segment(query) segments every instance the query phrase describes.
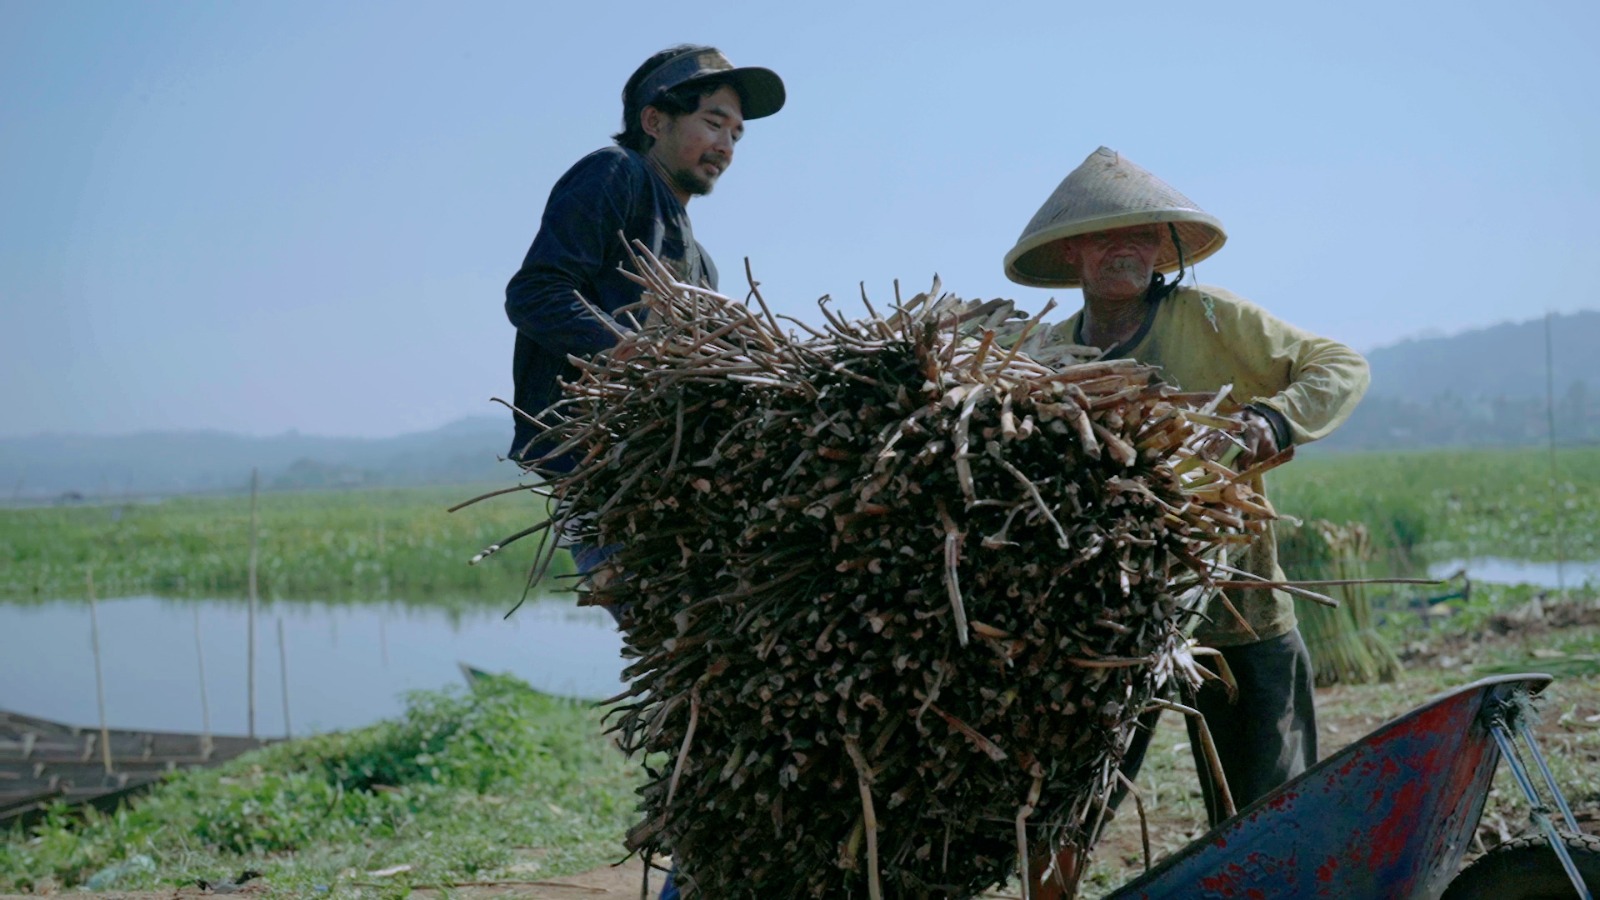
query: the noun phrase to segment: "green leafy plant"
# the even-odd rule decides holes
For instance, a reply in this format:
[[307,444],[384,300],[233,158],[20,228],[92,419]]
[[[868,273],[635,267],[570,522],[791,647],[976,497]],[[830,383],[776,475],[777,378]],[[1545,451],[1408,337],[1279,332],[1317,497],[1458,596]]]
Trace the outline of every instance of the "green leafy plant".
[[14,832],[0,840],[0,892],[80,885],[97,872],[141,853],[155,861],[153,871],[132,873],[118,888],[176,885],[249,867],[263,871],[266,883],[294,894],[310,885],[335,883],[344,873],[405,863],[412,866],[394,885],[480,878],[512,862],[519,847],[540,849],[540,864],[552,872],[572,871],[614,859],[632,815],[636,769],[602,738],[599,711],[540,694],[512,678],[489,678],[473,689],[413,693],[405,717],[348,733],[331,734],[268,747],[213,770],[181,773],[115,814],[77,816],[60,807],[26,833]]

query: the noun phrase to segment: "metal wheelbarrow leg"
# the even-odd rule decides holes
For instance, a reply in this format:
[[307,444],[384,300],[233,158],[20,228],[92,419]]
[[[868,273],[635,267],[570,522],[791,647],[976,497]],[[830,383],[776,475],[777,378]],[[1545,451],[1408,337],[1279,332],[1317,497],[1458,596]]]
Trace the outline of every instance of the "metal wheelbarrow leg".
[[[1530,804],[1530,820],[1543,835],[1515,840],[1492,851],[1463,871],[1444,893],[1445,900],[1473,900],[1492,897],[1501,900],[1540,897],[1576,897],[1580,900],[1593,900],[1587,883],[1600,881],[1600,840],[1582,833],[1537,744],[1530,727],[1531,705],[1528,693],[1516,692],[1485,708],[1484,719],[1513,777]],[[1542,776],[1548,799],[1540,794],[1523,758],[1524,750]],[[1552,816],[1552,802],[1566,830],[1561,830]]]

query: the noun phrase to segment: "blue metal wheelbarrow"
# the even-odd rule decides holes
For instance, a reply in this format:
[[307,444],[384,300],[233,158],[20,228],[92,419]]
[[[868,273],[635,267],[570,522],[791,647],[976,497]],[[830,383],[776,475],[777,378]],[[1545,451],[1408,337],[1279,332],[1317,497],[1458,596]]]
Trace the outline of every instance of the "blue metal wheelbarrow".
[[[1527,722],[1531,698],[1551,681],[1548,675],[1510,675],[1482,680],[1430,701],[1326,759],[1249,806],[1111,895],[1107,900],[1321,898],[1447,898],[1591,897],[1586,885],[1600,885],[1600,840],[1582,835],[1539,750]],[[1498,761],[1503,756],[1528,797],[1543,837],[1504,844],[1462,871],[1461,862],[1476,831]],[[1543,800],[1536,777],[1550,797]]]

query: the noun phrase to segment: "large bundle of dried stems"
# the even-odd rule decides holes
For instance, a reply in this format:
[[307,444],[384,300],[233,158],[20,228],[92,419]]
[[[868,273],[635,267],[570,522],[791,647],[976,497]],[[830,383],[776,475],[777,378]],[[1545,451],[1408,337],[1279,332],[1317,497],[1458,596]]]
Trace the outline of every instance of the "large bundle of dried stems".
[[965,305],[934,290],[849,322],[828,311],[825,330],[778,323],[751,282],[755,308],[684,284],[647,256],[637,260],[647,299],[624,323],[616,350],[579,364],[582,378],[569,386],[556,435],[582,462],[549,484],[563,526],[593,545],[621,545],[590,599],[625,608],[629,690],[619,698],[612,726],[624,750],[640,752],[649,774],[629,849],[675,855],[686,895],[722,898],[972,896],[1017,874],[1026,847],[1084,845],[1095,828],[1135,718],[1166,679],[1197,676],[1181,626],[1216,577],[1215,549],[1247,540],[1272,510],[1247,486],[1255,473],[1236,473],[1193,453],[1197,430],[1235,427],[1131,361],[1074,363],[1057,348],[1051,366],[1027,356],[1027,323],[1000,323],[1009,305]]

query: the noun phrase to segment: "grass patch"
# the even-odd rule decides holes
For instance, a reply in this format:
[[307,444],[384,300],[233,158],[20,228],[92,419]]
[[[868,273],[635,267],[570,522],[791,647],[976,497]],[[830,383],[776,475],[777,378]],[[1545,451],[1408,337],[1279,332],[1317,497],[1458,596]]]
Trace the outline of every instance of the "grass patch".
[[1346,454],[1310,454],[1269,474],[1269,491],[1279,511],[1305,520],[1356,521],[1367,525],[1375,545],[1393,570],[1410,571],[1422,562],[1456,557],[1493,556],[1540,561],[1556,560],[1558,529],[1563,536],[1565,559],[1600,559],[1600,448],[1571,448],[1556,453],[1556,479],[1552,479],[1549,452],[1540,449],[1403,452]]
[[621,836],[635,817],[636,768],[600,736],[599,712],[539,694],[510,678],[496,678],[472,691],[417,692],[403,718],[351,732],[323,736],[267,748],[210,771],[182,773],[114,815],[93,814],[82,821],[61,808],[27,834],[14,833],[0,840],[0,891],[44,891],[76,886],[108,867],[144,855],[154,866],[134,867],[114,887],[150,890],[230,877],[244,868],[257,868],[274,891],[297,897],[363,880],[366,872],[404,864],[412,870],[385,880],[385,893],[403,895],[408,886],[489,878],[516,862],[522,878],[532,869],[542,877],[581,871],[621,857]]
[[[259,501],[258,591],[267,598],[335,600],[437,595],[476,596],[500,605],[517,596],[542,536],[532,536],[474,567],[466,563],[480,549],[545,518],[544,501],[524,493],[495,498],[450,514],[445,509],[489,489],[466,486],[261,494]],[[180,597],[241,597],[246,594],[249,547],[249,497],[174,497],[160,502],[56,508],[0,509],[0,600],[82,598],[85,594],[85,574],[91,567],[100,597],[144,593]]]

